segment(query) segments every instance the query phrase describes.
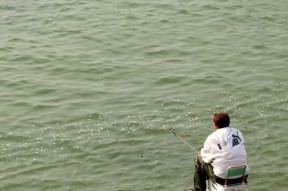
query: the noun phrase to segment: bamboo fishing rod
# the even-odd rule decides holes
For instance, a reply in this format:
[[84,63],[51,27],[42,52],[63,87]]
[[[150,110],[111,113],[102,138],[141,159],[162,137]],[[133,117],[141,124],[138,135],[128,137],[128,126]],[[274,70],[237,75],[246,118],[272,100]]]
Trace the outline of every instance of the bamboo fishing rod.
[[184,143],[188,146],[194,151],[198,154],[200,154],[197,150],[188,143],[174,131],[172,131],[173,134]]

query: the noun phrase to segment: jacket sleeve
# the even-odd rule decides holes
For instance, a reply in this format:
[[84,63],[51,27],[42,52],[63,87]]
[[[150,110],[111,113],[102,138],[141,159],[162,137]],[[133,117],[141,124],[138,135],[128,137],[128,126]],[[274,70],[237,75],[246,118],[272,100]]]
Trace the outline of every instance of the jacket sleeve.
[[201,154],[202,160],[206,163],[211,163],[213,159],[212,148],[211,142],[211,138],[209,135],[204,144],[204,146],[201,150],[200,156]]

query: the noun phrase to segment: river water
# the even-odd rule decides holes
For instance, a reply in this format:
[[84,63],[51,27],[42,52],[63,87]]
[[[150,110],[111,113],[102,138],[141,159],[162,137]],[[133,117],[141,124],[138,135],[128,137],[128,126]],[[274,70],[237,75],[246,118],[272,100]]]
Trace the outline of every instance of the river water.
[[287,190],[288,169],[287,118],[288,94],[287,74],[288,50],[288,4],[286,0],[269,1],[265,0],[158,0],[109,0],[85,1],[67,0],[47,1],[39,0],[14,1],[1,0],[0,5],[0,117],[1,121],[0,140],[0,191],[74,191],[78,190],[91,191],[186,191],[193,183],[193,158],[197,155],[170,132],[175,131],[190,144],[198,150],[202,147],[204,139],[212,132],[211,115],[217,111],[227,111],[231,116],[231,125],[241,130],[245,137],[250,169],[249,180],[249,190],[256,191]]

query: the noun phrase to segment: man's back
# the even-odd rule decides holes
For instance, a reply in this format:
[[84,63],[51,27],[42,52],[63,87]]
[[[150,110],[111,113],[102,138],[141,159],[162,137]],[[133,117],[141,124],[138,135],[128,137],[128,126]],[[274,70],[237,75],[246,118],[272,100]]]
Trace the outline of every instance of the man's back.
[[213,133],[209,135],[204,144],[204,146],[201,150],[201,156],[204,162],[212,164],[214,173],[217,177],[225,178],[228,167],[240,165],[247,165],[246,153],[244,145],[244,138],[239,130],[231,127],[227,127],[218,129]]

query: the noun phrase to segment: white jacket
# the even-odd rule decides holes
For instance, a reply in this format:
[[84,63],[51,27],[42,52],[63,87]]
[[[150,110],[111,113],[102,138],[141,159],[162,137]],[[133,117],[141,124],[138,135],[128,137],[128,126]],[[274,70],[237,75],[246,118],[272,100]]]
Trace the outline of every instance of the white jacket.
[[204,144],[204,146],[201,150],[201,157],[205,163],[210,163],[213,167],[214,174],[219,177],[224,178],[226,177],[228,167],[240,165],[246,165],[248,170],[245,147],[244,146],[244,138],[239,130],[231,127],[224,127],[217,130],[208,136]]

